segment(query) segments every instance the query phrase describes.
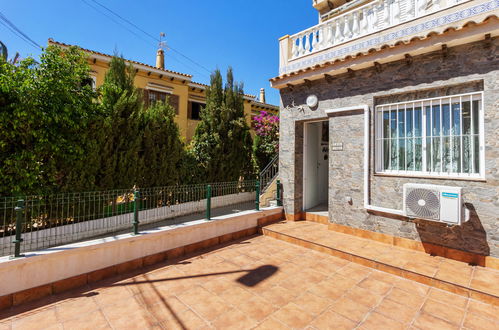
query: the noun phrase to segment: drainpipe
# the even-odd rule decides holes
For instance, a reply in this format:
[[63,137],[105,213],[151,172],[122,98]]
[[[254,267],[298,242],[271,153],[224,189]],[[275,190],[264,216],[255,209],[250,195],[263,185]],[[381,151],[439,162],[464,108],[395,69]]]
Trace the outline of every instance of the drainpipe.
[[370,204],[370,197],[369,190],[370,192],[369,171],[369,158],[370,148],[369,142],[370,138],[369,134],[370,122],[370,114],[369,105],[365,104],[349,107],[330,109],[325,111],[328,116],[330,116],[336,113],[340,113],[350,111],[364,110],[364,208],[369,211],[376,211],[391,214],[399,215],[403,215],[403,211],[401,210],[392,209],[380,207],[375,206]]

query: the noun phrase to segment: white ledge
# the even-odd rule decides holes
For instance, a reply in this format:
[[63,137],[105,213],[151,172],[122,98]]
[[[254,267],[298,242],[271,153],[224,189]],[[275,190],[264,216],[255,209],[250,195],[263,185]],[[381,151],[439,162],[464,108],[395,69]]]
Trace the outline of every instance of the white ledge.
[[333,114],[351,111],[361,110],[368,111],[369,109],[369,105],[365,104],[361,104],[359,105],[346,107],[330,109],[325,110],[325,112],[328,116]]

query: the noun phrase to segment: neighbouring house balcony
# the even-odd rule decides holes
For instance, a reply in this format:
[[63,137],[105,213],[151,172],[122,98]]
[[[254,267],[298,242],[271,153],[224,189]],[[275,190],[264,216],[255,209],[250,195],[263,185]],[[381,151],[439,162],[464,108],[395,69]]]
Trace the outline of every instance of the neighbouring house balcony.
[[[316,67],[325,63],[357,56],[396,45],[400,43],[407,43],[415,39],[423,39],[435,34],[440,34],[450,30],[459,30],[471,22],[478,24],[482,22],[492,15],[497,15],[498,1],[494,0],[384,0],[364,1],[347,2],[341,6],[328,11],[321,10],[320,19],[321,23],[298,33],[280,38],[280,67],[279,74],[283,75],[306,68]],[[314,2],[314,7],[318,8],[328,2],[319,0]]]

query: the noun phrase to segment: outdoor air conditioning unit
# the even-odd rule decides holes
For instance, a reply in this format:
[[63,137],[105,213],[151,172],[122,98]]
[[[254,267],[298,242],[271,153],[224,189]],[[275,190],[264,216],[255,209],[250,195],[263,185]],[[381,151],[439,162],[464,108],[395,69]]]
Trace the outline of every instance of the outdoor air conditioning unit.
[[442,186],[436,185],[406,183],[403,187],[404,215],[410,218],[414,218],[430,220],[445,223],[452,225],[459,225],[468,219],[468,215],[465,210],[462,195],[462,187],[456,187]]

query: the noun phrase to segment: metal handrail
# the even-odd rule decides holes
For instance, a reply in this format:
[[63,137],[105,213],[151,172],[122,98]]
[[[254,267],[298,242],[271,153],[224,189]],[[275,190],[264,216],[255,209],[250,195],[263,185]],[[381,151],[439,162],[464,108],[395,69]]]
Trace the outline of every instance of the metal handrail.
[[260,183],[261,193],[263,193],[277,176],[278,175],[279,161],[279,155],[277,154],[261,172],[260,175]]
[[158,223],[173,224],[203,219],[203,212],[206,212],[206,219],[210,219],[214,209],[218,215],[233,213],[238,210],[251,209],[251,204],[259,202],[258,180],[241,180],[230,182],[141,188],[64,193],[14,197],[0,197],[0,256],[13,255],[18,258],[24,252],[38,250],[102,236],[131,231],[137,235],[144,226],[154,226]]

